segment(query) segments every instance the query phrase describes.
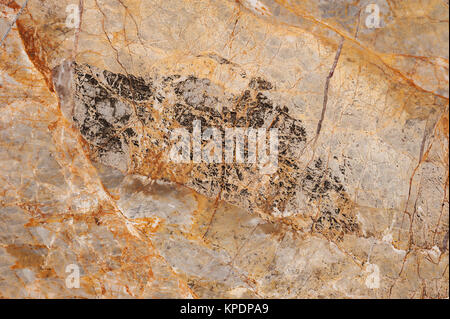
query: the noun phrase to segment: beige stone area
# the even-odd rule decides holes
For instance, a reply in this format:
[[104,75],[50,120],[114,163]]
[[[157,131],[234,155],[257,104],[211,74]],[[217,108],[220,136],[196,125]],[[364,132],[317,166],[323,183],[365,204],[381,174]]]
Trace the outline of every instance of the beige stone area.
[[[0,298],[449,298],[449,82],[449,26],[448,1],[428,0],[30,0],[20,13],[24,0],[0,0],[0,36],[7,33],[17,14],[21,13],[0,47]],[[279,152],[276,172],[241,163],[175,163],[170,157],[173,130],[183,128],[192,132],[194,119],[205,127],[228,128],[279,129]],[[79,268],[79,288],[70,287],[71,266]]]

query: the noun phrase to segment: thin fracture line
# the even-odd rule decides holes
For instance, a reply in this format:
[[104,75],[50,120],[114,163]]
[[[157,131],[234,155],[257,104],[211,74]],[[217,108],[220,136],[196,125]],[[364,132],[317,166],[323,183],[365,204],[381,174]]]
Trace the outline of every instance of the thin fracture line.
[[0,47],[2,46],[3,42],[11,30],[13,26],[18,18],[22,13],[24,9],[29,1],[30,0],[26,0],[25,2],[14,19],[13,21],[8,28],[6,32],[0,41]]
[[330,81],[334,74],[335,69],[336,69],[344,42],[344,38],[342,38],[337,51],[332,67],[326,79],[326,81],[324,91],[323,109],[322,110],[321,117],[318,123],[316,131],[316,135],[315,139],[317,140],[318,137],[320,133],[322,127],[322,123],[324,119],[327,106],[328,98],[328,94]]

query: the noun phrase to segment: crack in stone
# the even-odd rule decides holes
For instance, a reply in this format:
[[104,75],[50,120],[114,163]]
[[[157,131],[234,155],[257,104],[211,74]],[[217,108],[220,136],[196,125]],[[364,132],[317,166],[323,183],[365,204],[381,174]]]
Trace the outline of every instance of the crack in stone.
[[324,91],[324,95],[323,106],[320,120],[319,120],[316,131],[316,135],[315,140],[317,140],[321,131],[323,121],[325,116],[328,100],[328,96],[329,86],[331,79],[333,76],[339,60],[343,46],[345,40],[346,39],[342,38],[335,56],[333,64],[328,75],[326,79]]

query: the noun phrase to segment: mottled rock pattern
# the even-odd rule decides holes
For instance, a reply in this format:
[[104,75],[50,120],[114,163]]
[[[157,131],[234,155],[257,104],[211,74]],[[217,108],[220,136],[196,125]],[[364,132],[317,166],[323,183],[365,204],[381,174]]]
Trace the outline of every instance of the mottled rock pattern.
[[[342,1],[226,0],[147,0],[143,1],[66,0],[60,1],[30,1],[0,49],[0,297],[164,298],[169,297],[306,298],[448,298],[449,178],[448,145],[449,136],[448,81],[448,2],[439,0]],[[199,119],[203,127],[218,127],[222,133],[226,127],[278,128],[280,140],[279,170],[268,175],[255,166],[237,163],[177,164],[168,160],[173,128],[192,129],[192,120]],[[24,1],[1,1],[0,31],[3,36]],[[67,26],[67,5],[82,3],[80,28]],[[66,286],[66,266],[73,264],[80,266],[80,289]],[[366,23],[372,3],[380,8],[380,27],[371,29]]]

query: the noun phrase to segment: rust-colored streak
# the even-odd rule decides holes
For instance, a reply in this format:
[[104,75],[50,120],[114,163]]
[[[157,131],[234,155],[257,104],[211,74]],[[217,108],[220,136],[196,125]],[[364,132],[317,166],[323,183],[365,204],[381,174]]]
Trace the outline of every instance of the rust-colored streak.
[[13,9],[16,10],[20,9],[20,5],[18,5],[15,1],[11,0],[0,0],[0,4],[4,5]]
[[41,41],[39,37],[35,28],[28,26],[19,19],[16,23],[22,41],[26,52],[30,60],[43,76],[45,80],[47,86],[51,92],[54,92],[53,82],[52,84],[51,70],[48,66],[47,61],[47,56],[42,46]]
[[44,262],[44,256],[36,251],[39,249],[43,249],[48,250],[43,246],[27,246],[11,245],[6,246],[6,251],[17,259],[16,264],[12,267],[17,268],[39,268]]

